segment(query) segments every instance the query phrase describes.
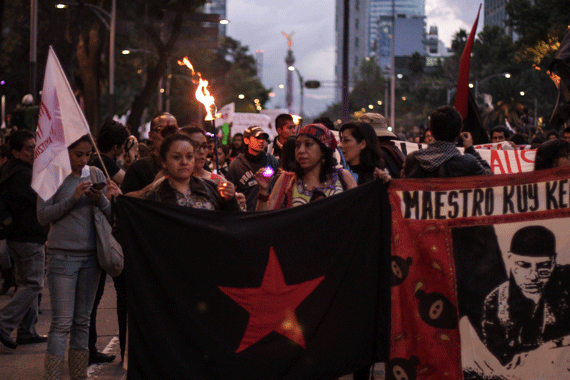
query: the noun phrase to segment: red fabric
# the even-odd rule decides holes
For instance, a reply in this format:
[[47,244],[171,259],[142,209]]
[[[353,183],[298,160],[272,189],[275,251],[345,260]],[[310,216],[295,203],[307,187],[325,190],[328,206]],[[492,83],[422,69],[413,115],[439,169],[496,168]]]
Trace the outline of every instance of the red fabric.
[[475,21],[469,36],[461,58],[459,72],[455,101],[454,105],[464,120],[468,114],[468,92],[470,64],[471,53],[477,28],[481,4]]

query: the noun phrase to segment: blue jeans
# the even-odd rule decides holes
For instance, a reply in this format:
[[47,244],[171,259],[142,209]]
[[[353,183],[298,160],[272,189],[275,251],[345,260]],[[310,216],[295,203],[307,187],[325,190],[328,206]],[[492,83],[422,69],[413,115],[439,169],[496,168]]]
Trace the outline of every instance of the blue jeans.
[[47,353],[52,355],[65,356],[68,334],[70,339],[69,348],[76,350],[88,350],[89,321],[101,272],[96,254],[85,256],[48,255],[48,281],[51,299],[52,319],[48,338]]
[[18,338],[27,338],[37,335],[36,325],[38,318],[38,296],[42,291],[44,282],[45,260],[45,251],[44,244],[7,241],[14,261],[14,265],[16,281],[18,285],[18,289],[10,301],[0,312],[0,329],[9,335],[14,329],[18,328],[17,334]]

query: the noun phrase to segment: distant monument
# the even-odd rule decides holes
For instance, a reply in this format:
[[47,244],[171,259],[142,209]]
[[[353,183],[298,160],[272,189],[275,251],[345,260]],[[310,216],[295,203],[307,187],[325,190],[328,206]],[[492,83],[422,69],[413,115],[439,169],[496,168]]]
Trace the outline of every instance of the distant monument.
[[287,80],[286,103],[289,114],[294,114],[293,103],[293,71],[289,70],[289,67],[294,66],[295,60],[292,51],[293,42],[292,38],[294,31],[289,34],[282,31],[282,34],[287,40],[288,51],[285,60],[286,64],[287,76]]

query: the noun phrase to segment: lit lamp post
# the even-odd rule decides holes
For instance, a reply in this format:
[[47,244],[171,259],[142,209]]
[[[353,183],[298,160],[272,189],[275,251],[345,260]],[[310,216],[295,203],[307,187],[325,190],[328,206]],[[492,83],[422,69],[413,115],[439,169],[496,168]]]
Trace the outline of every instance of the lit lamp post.
[[[109,31],[110,36],[109,39],[109,95],[109,111],[112,117],[114,116],[115,110],[114,92],[115,62],[115,46],[116,24],[116,0],[112,0],[111,12],[110,13],[98,6],[90,3],[82,3],[81,5],[85,6],[88,8],[99,18]],[[64,2],[56,4],[56,8],[63,9],[69,6],[78,6],[78,3],[67,2]],[[108,17],[109,22],[103,17],[104,16]],[[37,16],[36,21],[37,23]]]
[[511,76],[511,74],[507,72],[502,72],[504,73],[500,73],[487,76],[480,80],[476,80],[475,83],[475,99],[477,99],[479,91],[478,92],[479,85],[484,83],[493,78],[499,77],[503,77],[509,79]]
[[300,83],[300,116],[302,120],[304,117],[304,81],[302,76],[297,68],[293,66],[289,66],[288,69],[289,71],[293,71],[297,73]]

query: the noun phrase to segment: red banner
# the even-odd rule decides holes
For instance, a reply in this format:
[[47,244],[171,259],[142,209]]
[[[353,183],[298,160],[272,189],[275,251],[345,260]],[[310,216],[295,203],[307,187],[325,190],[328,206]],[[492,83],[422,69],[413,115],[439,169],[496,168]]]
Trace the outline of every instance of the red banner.
[[392,236],[392,302],[391,359],[386,367],[387,379],[570,379],[570,233],[570,167],[549,170],[510,175],[451,178],[429,180],[393,180],[390,186],[390,199],[393,219]]

